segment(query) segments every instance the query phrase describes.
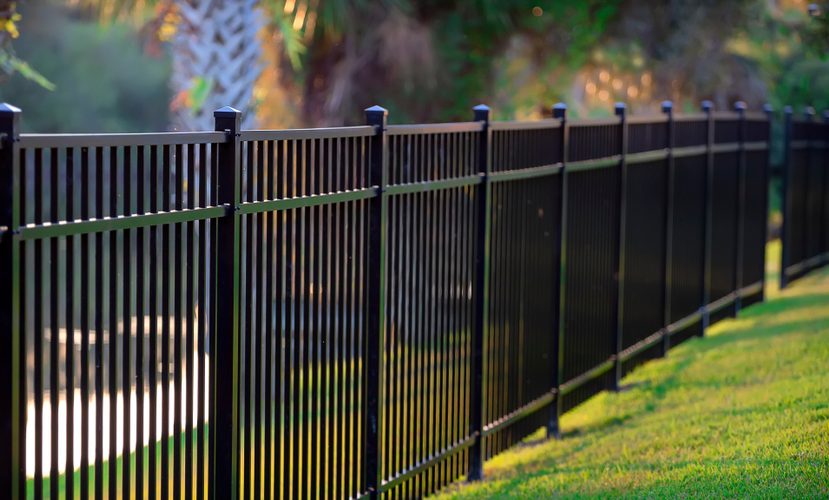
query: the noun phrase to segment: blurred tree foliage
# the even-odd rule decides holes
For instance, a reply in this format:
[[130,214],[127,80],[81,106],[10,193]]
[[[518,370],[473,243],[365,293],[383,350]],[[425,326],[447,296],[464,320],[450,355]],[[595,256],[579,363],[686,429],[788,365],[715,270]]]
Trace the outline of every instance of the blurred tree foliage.
[[[587,0],[576,2],[557,0],[257,0],[262,25],[252,27],[259,35],[245,34],[245,45],[255,38],[261,46],[259,61],[238,65],[235,81],[259,79],[241,108],[255,112],[261,127],[284,127],[350,124],[362,122],[362,109],[375,103],[389,108],[393,122],[464,120],[470,118],[470,106],[482,101],[493,106],[497,118],[533,118],[546,114],[552,102],[567,101],[576,116],[609,114],[614,100],[626,100],[634,112],[657,111],[660,100],[673,99],[682,111],[696,110],[700,99],[712,99],[721,110],[740,98],[756,109],[767,100],[779,108],[784,104],[829,106],[826,51],[829,46],[829,0],[824,0],[810,18],[807,3],[801,0]],[[203,65],[187,78],[170,78],[168,52],[179,68],[184,54],[203,53],[216,37],[209,16],[195,23],[183,14],[188,9],[215,8],[237,0],[51,0],[71,4],[82,19],[130,24],[140,32],[140,41],[119,23],[103,31],[66,14],[41,19],[43,36],[25,37],[29,24],[23,24],[20,52],[59,87],[53,94],[38,93],[18,78],[0,87],[3,96],[24,105],[14,94],[36,93],[32,106],[47,106],[44,116],[56,116],[48,126],[70,129],[66,102],[94,96],[102,112],[120,115],[82,129],[112,127],[121,121],[141,122],[152,129],[140,113],[168,101],[178,114],[183,106],[206,109],[228,99],[220,83],[222,65]],[[112,102],[130,102],[129,95],[143,95],[137,117]],[[65,94],[68,85],[77,98],[49,101]],[[98,71],[88,71],[87,60],[98,62]],[[228,55],[229,48],[215,47],[215,53]],[[148,58],[141,53],[140,46],[158,57]],[[63,36],[57,50],[51,41]],[[106,64],[99,53],[114,60]]]
[[829,108],[829,10],[829,2],[814,4],[818,8],[810,15],[806,2],[782,1],[770,4],[758,15],[751,18],[746,29],[732,43],[733,50],[743,55],[757,66],[762,79],[769,83],[768,101],[777,109],[789,104],[798,112],[806,106],[814,106],[818,111]]
[[[820,112],[829,107],[829,10],[829,2],[814,4],[796,0],[780,0],[776,2],[757,3],[753,15],[748,18],[745,28],[730,40],[729,50],[748,61],[756,71],[757,79],[765,84],[767,90],[763,97],[779,113],[785,105],[790,105],[796,113],[801,113],[806,106],[813,106]],[[779,165],[782,161],[782,149],[783,131],[779,120],[773,123],[772,164]],[[817,10],[810,13],[810,6],[816,6]]]
[[53,89],[54,85],[40,73],[16,54],[12,42],[19,37],[20,33],[18,27],[19,22],[23,18],[17,10],[17,2],[13,0],[0,0],[0,79],[5,79],[14,74],[18,74],[44,88]]
[[32,2],[24,5],[20,39],[16,48],[19,55],[54,83],[53,90],[40,86],[17,73],[0,87],[0,99],[14,104],[24,110],[22,125],[25,131],[48,132],[109,132],[165,130],[169,122],[168,104],[170,99],[168,84],[170,69],[168,57],[150,57],[137,42],[133,30],[121,24],[102,27],[96,22],[80,19],[64,6],[50,2]]
[[[760,0],[732,0],[725,2],[710,0],[691,1],[627,0],[620,7],[621,14],[615,19],[583,69],[583,80],[575,83],[584,85],[584,103],[586,108],[599,106],[610,110],[609,100],[625,100],[634,112],[657,111],[661,100],[672,99],[680,110],[696,110],[700,99],[711,99],[719,109],[726,108],[735,100],[762,101],[763,83],[758,81],[750,65],[727,49],[727,41],[742,30]],[[591,93],[590,81],[597,89]]]
[[[317,21],[310,37],[307,22],[291,23],[291,29],[301,31],[305,42],[297,64],[283,66],[283,81],[301,82],[301,111],[307,122],[314,124],[359,121],[363,107],[378,103],[388,107],[392,121],[436,121],[469,119],[471,106],[480,101],[495,105],[496,116],[512,116],[529,96],[494,100],[504,79],[499,77],[501,67],[510,62],[503,57],[515,38],[521,38],[529,49],[527,56],[532,65],[556,69],[560,80],[537,81],[534,108],[538,107],[540,99],[556,94],[568,74],[580,65],[600,38],[608,22],[616,12],[616,1],[542,2],[531,0],[389,0],[377,2],[347,0],[336,2],[320,2]],[[279,32],[282,39],[290,39],[292,35],[283,28]]]
[[[225,44],[225,50],[217,47],[216,54],[228,53],[237,44],[215,36],[223,20],[188,14],[208,8],[215,13],[237,0],[66,0],[92,19],[133,22],[157,39],[171,41],[174,68],[179,68],[172,78],[173,110],[179,116],[182,104],[207,109],[202,103],[234,98],[230,104],[250,110],[255,105],[261,126],[338,124],[360,122],[363,108],[379,102],[390,109],[394,121],[468,119],[470,105],[493,95],[499,83],[495,71],[511,38],[524,35],[534,46],[533,60],[566,68],[578,67],[570,61],[583,61],[590,47],[595,44],[613,13],[615,1],[539,2],[532,0],[259,0],[259,6],[271,21],[264,26],[262,37],[264,64],[247,63],[233,70],[241,71],[231,81],[242,81],[263,73],[250,104],[236,102],[238,95],[222,95],[229,85],[220,85],[224,67],[205,65],[204,74],[181,78],[182,62],[209,60],[209,43]],[[199,99],[193,99],[194,90],[207,88],[192,82],[212,82]],[[514,109],[507,99],[502,116]]]

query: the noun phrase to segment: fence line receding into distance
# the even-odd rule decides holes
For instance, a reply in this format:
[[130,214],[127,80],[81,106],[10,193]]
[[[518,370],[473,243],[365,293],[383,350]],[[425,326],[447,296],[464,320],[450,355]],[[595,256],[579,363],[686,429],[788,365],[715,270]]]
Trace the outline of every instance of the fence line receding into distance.
[[[0,488],[12,498],[195,498],[424,496],[463,476],[481,478],[483,462],[542,427],[557,437],[559,416],[601,390],[617,388],[624,373],[763,298],[768,180],[769,114],[736,109],[677,116],[667,102],[660,116],[628,117],[622,104],[611,119],[569,121],[563,104],[555,106],[552,119],[530,122],[490,122],[488,108],[479,105],[468,123],[389,126],[384,108],[368,108],[365,126],[306,130],[239,130],[240,112],[227,107],[216,111],[216,131],[192,133],[44,135],[19,134],[20,111],[6,104],[0,111],[0,240],[1,422]],[[787,211],[826,209],[825,124],[792,124],[789,186],[816,194],[788,197]],[[794,220],[787,225],[784,277],[804,271],[829,242]]]

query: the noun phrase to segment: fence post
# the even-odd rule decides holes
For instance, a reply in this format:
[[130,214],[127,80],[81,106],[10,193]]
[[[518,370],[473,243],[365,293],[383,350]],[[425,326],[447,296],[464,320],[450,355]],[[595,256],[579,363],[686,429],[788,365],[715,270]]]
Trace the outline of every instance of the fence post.
[[767,284],[765,268],[766,262],[766,253],[769,231],[769,223],[770,187],[772,179],[771,165],[772,132],[773,108],[769,103],[763,105],[763,110],[767,119],[767,141],[766,162],[764,166],[764,173],[766,182],[764,186],[766,190],[764,210],[766,225],[765,224],[766,231],[763,244],[762,259],[764,272],[761,275],[761,302],[766,300],[766,288]]
[[0,440],[3,444],[0,456],[0,491],[16,500],[24,495],[25,475],[22,438],[24,434],[21,399],[25,385],[24,374],[21,370],[20,319],[20,287],[19,250],[13,236],[20,223],[19,188],[19,166],[18,141],[21,110],[4,102],[0,107],[0,133],[2,137],[2,148],[0,152],[0,273],[4,282],[0,288],[0,373]]
[[491,229],[491,187],[489,177],[491,167],[490,163],[489,144],[490,131],[489,127],[490,111],[488,106],[481,104],[473,108],[475,121],[482,123],[478,155],[478,171],[482,178],[477,201],[477,211],[476,272],[474,294],[475,319],[473,337],[472,377],[470,422],[469,435],[475,438],[469,453],[469,465],[468,480],[473,481],[482,479],[483,475],[484,450],[483,445],[483,415],[485,402],[483,395],[483,375],[485,371],[483,350],[488,328],[490,247]]
[[741,292],[743,285],[743,270],[745,221],[746,185],[746,162],[744,146],[745,140],[745,119],[746,103],[742,101],[736,101],[733,108],[738,115],[738,148],[737,152],[738,170],[737,195],[737,241],[735,247],[735,261],[734,278],[735,298],[733,308],[733,316],[736,317],[742,307]]
[[804,216],[801,246],[802,250],[801,270],[799,272],[799,277],[803,276],[807,273],[815,268],[813,257],[811,254],[809,242],[810,235],[809,226],[809,221],[812,217],[821,215],[811,213],[811,209],[809,201],[809,197],[810,186],[814,179],[812,179],[812,165],[813,159],[817,152],[813,138],[813,132],[815,117],[815,111],[813,107],[808,106],[803,109],[803,119],[809,124],[805,127],[806,133],[805,139],[807,146],[807,159],[803,167],[805,180],[804,181]]
[[619,391],[622,374],[622,363],[620,355],[623,349],[624,296],[625,268],[626,218],[627,207],[626,198],[627,169],[626,160],[628,136],[628,126],[626,118],[626,105],[620,102],[615,104],[615,115],[620,119],[620,152],[618,193],[620,206],[618,234],[617,239],[616,260],[617,279],[616,288],[616,327],[613,348],[614,377],[612,383],[611,390]]
[[791,168],[791,153],[792,119],[793,111],[791,106],[785,106],[783,111],[784,113],[784,131],[783,150],[784,154],[781,177],[781,201],[782,219],[780,239],[781,239],[781,256],[779,280],[779,287],[782,291],[788,284],[788,278],[786,274],[786,270],[789,264],[789,255],[790,247],[788,226],[791,213],[789,188],[790,184]]
[[382,483],[381,452],[382,435],[381,420],[383,406],[385,330],[387,209],[388,201],[386,194],[388,164],[388,140],[386,135],[388,110],[376,105],[365,110],[366,124],[375,127],[375,134],[370,144],[369,159],[370,183],[377,187],[377,195],[370,201],[368,256],[368,305],[366,401],[367,423],[365,438],[366,467],[365,488],[372,498],[379,498]]
[[[826,244],[829,240],[827,232],[829,232],[829,198],[829,170],[824,169],[822,192],[821,216],[822,218],[820,244],[819,246],[821,254],[819,266],[822,266],[829,262],[829,245]],[[823,125],[820,137],[824,144],[824,158],[826,158],[826,150],[829,146],[825,141],[829,141],[829,134],[826,133],[829,128],[829,109],[822,111]]]
[[558,283],[559,293],[558,302],[555,306],[557,322],[554,334],[553,378],[553,384],[555,391],[555,399],[551,407],[547,428],[547,436],[557,439],[561,439],[560,419],[563,407],[562,405],[561,386],[563,382],[564,369],[564,336],[563,317],[565,290],[565,280],[566,226],[567,188],[566,163],[568,151],[569,130],[567,126],[566,114],[567,106],[563,103],[558,103],[553,106],[552,112],[553,118],[560,120],[561,160],[562,164],[559,205],[560,219],[554,241],[559,251],[559,260]]
[[703,233],[704,259],[703,294],[701,307],[702,315],[702,327],[698,335],[704,336],[710,322],[710,314],[709,310],[711,281],[712,231],[713,213],[712,199],[713,181],[713,152],[714,130],[713,105],[711,101],[706,100],[701,103],[701,109],[706,115],[706,185],[704,198],[705,218]]
[[240,261],[240,230],[237,212],[241,199],[240,128],[241,112],[233,108],[226,106],[214,111],[215,130],[226,132],[226,141],[218,146],[217,184],[218,202],[228,208],[226,215],[217,219],[216,256],[216,327],[211,339],[213,359],[210,375],[211,398],[210,413],[211,430],[210,435],[210,497],[214,499],[229,499],[238,498],[238,481],[239,368],[239,327],[240,287],[239,265]]
[[673,193],[675,170],[673,153],[674,145],[674,122],[672,101],[662,101],[662,111],[666,116],[667,150],[667,156],[666,161],[667,167],[665,201],[666,212],[665,219],[665,241],[663,259],[665,267],[664,272],[663,313],[663,323],[664,327],[662,335],[661,356],[666,356],[670,348],[671,338],[668,327],[671,323],[672,259],[673,247],[673,227],[674,197]]

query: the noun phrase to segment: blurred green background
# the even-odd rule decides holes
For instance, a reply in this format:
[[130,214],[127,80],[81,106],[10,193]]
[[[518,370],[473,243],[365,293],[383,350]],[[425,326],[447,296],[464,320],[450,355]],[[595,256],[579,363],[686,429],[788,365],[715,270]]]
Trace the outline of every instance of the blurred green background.
[[2,39],[0,98],[24,109],[23,130],[41,132],[108,132],[211,128],[211,112],[218,103],[231,104],[247,112],[249,126],[273,128],[353,124],[362,122],[362,109],[376,103],[389,108],[391,123],[470,120],[470,107],[482,101],[492,106],[496,119],[531,119],[545,116],[553,102],[566,101],[574,116],[609,116],[614,101],[626,101],[633,113],[656,113],[661,100],[672,99],[680,111],[693,111],[702,99],[712,99],[719,110],[742,98],[755,110],[768,101],[777,109],[788,103],[799,110],[806,105],[829,108],[829,29],[824,4],[791,0],[676,1],[374,0],[48,0],[13,2],[0,0]]

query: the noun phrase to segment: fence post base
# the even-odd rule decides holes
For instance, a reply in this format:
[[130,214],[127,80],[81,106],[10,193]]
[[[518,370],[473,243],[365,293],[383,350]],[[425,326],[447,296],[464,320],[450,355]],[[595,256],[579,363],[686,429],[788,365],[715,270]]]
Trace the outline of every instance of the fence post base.
[[562,405],[562,399],[560,393],[556,393],[555,397],[551,405],[550,417],[547,424],[546,429],[547,439],[551,438],[557,440],[561,440],[561,434],[560,421]]

